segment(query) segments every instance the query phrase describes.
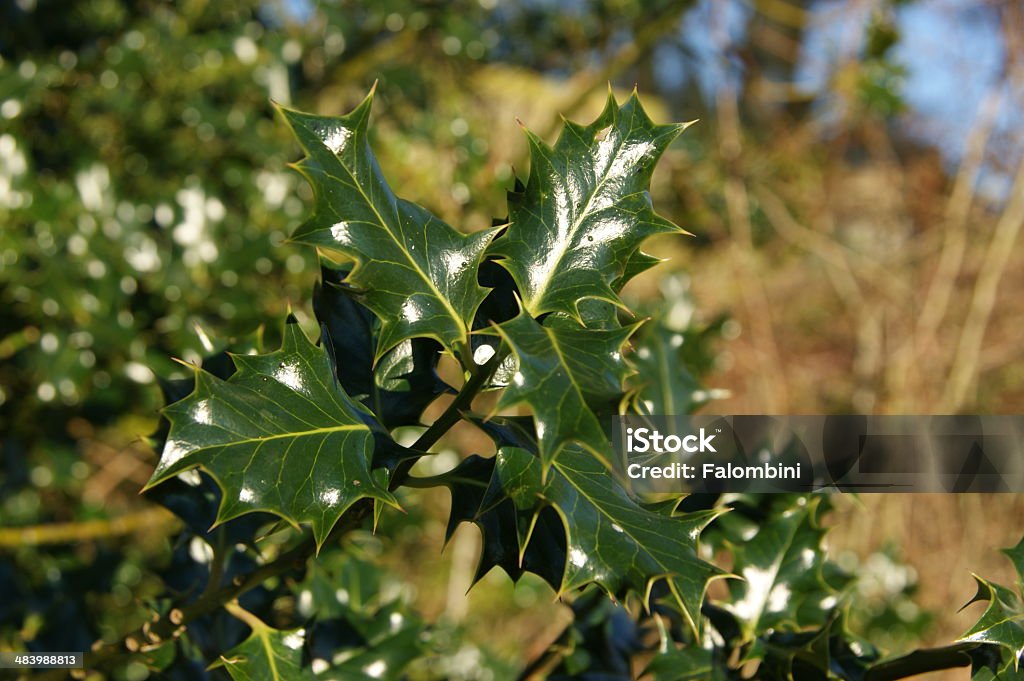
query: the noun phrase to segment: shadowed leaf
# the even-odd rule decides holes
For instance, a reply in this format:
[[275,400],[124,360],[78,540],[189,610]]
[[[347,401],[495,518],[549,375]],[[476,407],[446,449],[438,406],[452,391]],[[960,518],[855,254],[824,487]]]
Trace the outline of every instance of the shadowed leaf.
[[528,495],[537,497],[538,509],[548,504],[561,516],[566,538],[566,564],[559,591],[566,592],[594,582],[614,596],[622,597],[631,591],[646,602],[651,584],[660,579],[665,579],[689,626],[696,632],[699,628],[701,602],[709,582],[725,573],[714,566],[699,559],[696,552],[700,531],[714,518],[715,512],[696,513],[671,518],[645,510],[630,498],[595,458],[577,448],[566,448],[553,464],[546,481],[540,482],[540,461],[526,450],[503,447],[497,455],[496,471],[510,486],[510,494],[522,500]]

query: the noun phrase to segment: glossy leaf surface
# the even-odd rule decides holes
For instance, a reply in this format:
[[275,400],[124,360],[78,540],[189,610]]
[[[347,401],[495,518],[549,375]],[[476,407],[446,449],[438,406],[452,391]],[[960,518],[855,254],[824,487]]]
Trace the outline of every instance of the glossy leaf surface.
[[523,191],[509,193],[509,228],[490,248],[515,279],[526,310],[534,317],[550,312],[563,312],[579,319],[578,304],[582,299],[595,298],[615,303],[619,302],[612,285],[625,274],[630,276],[650,264],[643,255],[634,256],[643,240],[655,234],[682,231],[671,222],[655,214],[648,191],[655,163],[686,125],[656,125],[650,120],[634,94],[621,108],[610,94],[605,110],[592,124],[585,126],[568,121],[553,148],[527,130],[531,162],[530,177]]
[[701,648],[688,647],[659,653],[650,662],[645,670],[645,674],[650,676],[651,681],[718,681],[728,678],[720,666],[715,663],[712,651]]
[[988,600],[988,606],[978,622],[960,637],[960,641],[993,644],[1008,649],[1010,658],[1018,660],[1024,655],[1024,606],[1019,595],[1009,588],[976,577],[979,587],[977,600]]
[[366,414],[337,384],[329,354],[309,341],[296,324],[287,324],[282,348],[269,354],[232,356],[238,370],[226,381],[197,369],[193,393],[163,410],[171,426],[160,461],[148,485],[153,486],[190,468],[200,467],[216,480],[224,492],[217,518],[222,521],[253,511],[268,511],[294,523],[310,523],[317,541],[321,544],[342,513],[358,499],[368,497],[395,504],[393,497],[369,471],[373,448],[371,431],[364,421]]
[[518,370],[499,402],[498,409],[524,403],[530,406],[535,417],[540,456],[545,466],[549,465],[567,445],[577,442],[603,461],[609,461],[610,445],[594,409],[612,402],[621,394],[623,381],[630,370],[620,355],[623,346],[633,327],[611,330],[558,327],[550,328],[536,322],[525,313],[498,327],[498,331],[511,348],[518,361]]
[[835,591],[823,580],[822,571],[825,561],[822,543],[825,531],[816,524],[817,499],[812,498],[805,503],[794,505],[762,523],[753,535],[744,537],[741,542],[735,537],[729,542],[736,558],[733,570],[743,580],[731,580],[729,584],[732,601],[721,605],[736,617],[745,641],[753,640],[762,632],[769,629],[795,630],[810,626],[823,626],[836,602]]
[[[978,601],[987,601],[988,605],[978,622],[960,637],[959,641],[989,644],[1004,649],[1007,653],[1001,657],[1006,660],[1007,669],[1012,668],[1013,674],[1008,678],[1017,678],[1023,675],[1021,662],[1024,655],[1024,601],[1021,597],[1021,593],[982,578],[975,576],[978,587],[977,594],[968,604]],[[1009,559],[1016,570],[1018,587],[1024,590],[1024,537],[1017,545],[1002,551]],[[974,678],[983,678],[987,670],[981,669],[982,675]]]
[[[534,511],[536,499],[529,501],[524,509],[517,508],[514,499],[505,493],[495,472],[495,458],[472,455],[462,461],[453,469],[440,477],[451,492],[452,503],[446,530],[446,541],[450,540],[459,524],[463,522],[474,523],[479,529],[483,540],[474,581],[481,579],[494,567],[502,568],[513,580],[518,580],[524,572],[532,572],[541,576],[554,588],[558,588],[561,566],[564,561],[565,548],[560,526],[549,517],[536,518]],[[525,542],[536,527],[535,540],[528,549]]]
[[505,447],[498,452],[496,468],[504,478],[514,483],[512,492],[522,498],[525,488],[535,488],[539,503],[550,504],[562,519],[565,531],[567,557],[560,590],[564,592],[595,582],[614,596],[623,596],[631,591],[646,600],[652,583],[665,579],[678,605],[695,631],[698,627],[700,607],[708,582],[723,574],[721,570],[699,559],[696,552],[700,532],[714,516],[714,512],[696,513],[674,518],[646,511],[636,503],[609,477],[608,472],[595,458],[576,448],[566,448],[553,464],[545,483],[540,483],[539,473],[527,474],[528,469],[540,467],[540,461],[526,450]]
[[492,230],[469,235],[462,234],[421,207],[397,197],[385,179],[370,148],[368,138],[368,124],[373,92],[356,109],[342,117],[321,116],[280,108],[307,156],[295,166],[312,185],[316,201],[313,215],[292,236],[295,241],[336,250],[356,260],[356,266],[345,282],[361,293],[364,302],[382,321],[375,353],[378,358],[401,341],[417,337],[432,337],[451,350],[468,343],[470,324],[487,291],[477,283],[477,273],[484,250],[493,236]]

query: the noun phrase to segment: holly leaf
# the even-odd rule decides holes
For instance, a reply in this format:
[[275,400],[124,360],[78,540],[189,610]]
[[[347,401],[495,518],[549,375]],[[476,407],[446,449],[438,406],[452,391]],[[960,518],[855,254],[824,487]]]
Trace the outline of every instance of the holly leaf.
[[[482,503],[494,470],[494,459],[471,455],[460,461],[456,467],[439,477],[443,485],[449,488],[451,495],[451,507],[445,533],[445,543],[449,542],[458,526],[461,522],[473,522],[478,518]],[[491,541],[498,539],[500,544],[500,538],[491,536]]]
[[720,681],[728,678],[728,673],[724,671],[725,665],[716,660],[714,652],[707,649],[696,647],[685,647],[661,652],[651,659],[644,672],[644,676],[652,681]]
[[224,381],[196,367],[194,389],[187,397],[163,409],[171,427],[160,459],[146,490],[188,469],[199,467],[213,477],[223,492],[217,515],[217,523],[254,511],[270,512],[294,524],[309,523],[319,546],[342,514],[357,500],[368,497],[397,506],[397,502],[377,476],[370,475],[373,439],[365,411],[336,383],[334,368],[326,350],[311,343],[295,323],[286,324],[283,346],[278,351],[260,355],[232,355],[237,371]]
[[1006,587],[975,576],[979,588],[978,595],[974,600],[987,600],[988,605],[978,622],[965,632],[958,640],[963,642],[986,643],[997,645],[1008,650],[1012,658],[1016,661],[1015,668],[1019,665],[1019,661],[1024,655],[1024,606],[1018,594]]
[[1015,569],[1017,576],[1017,582],[1018,588],[1024,590],[1024,536],[1016,546],[1000,550],[1009,558]]
[[417,337],[433,338],[452,351],[468,346],[471,322],[487,291],[477,283],[477,271],[494,229],[465,236],[418,205],[397,197],[383,176],[368,142],[368,121],[373,98],[373,90],[362,103],[346,116],[334,117],[304,113],[278,106],[307,156],[294,166],[312,186],[315,198],[314,214],[291,236],[294,241],[332,249],[350,257],[357,263],[345,282],[360,292],[363,302],[382,320],[375,353],[376,358],[405,340]]
[[1024,669],[1020,669],[1018,660],[1009,655],[999,655],[999,646],[981,646],[971,651],[972,664],[971,681],[1024,681]]
[[[988,605],[978,622],[960,637],[957,641],[990,644],[1006,650],[1014,671],[1014,679],[1021,670],[1020,662],[1024,656],[1024,603],[1020,594],[1007,587],[986,580],[975,575],[978,588],[977,594],[965,606],[978,601],[987,601]],[[1016,546],[1001,550],[1010,560],[1016,570],[1018,588],[1024,589],[1024,537]]]
[[525,312],[496,328],[518,360],[518,369],[497,405],[498,410],[525,402],[534,413],[540,457],[545,469],[567,445],[577,442],[608,465],[609,461],[609,442],[593,407],[613,404],[621,394],[623,382],[630,370],[621,356],[622,347],[635,327],[607,330],[572,328],[560,325],[551,328],[536,322]]
[[440,354],[440,345],[431,338],[418,338],[405,340],[384,354],[375,365],[375,350],[379,323],[372,311],[359,302],[357,293],[342,283],[349,272],[322,266],[322,282],[315,287],[313,302],[314,313],[329,334],[322,341],[331,343],[333,354],[337,361],[337,376],[342,387],[349,395],[361,399],[387,429],[418,424],[423,411],[436,397],[451,390],[438,376],[436,369]]
[[[473,326],[475,332],[471,338],[475,364],[483,364],[500,350],[501,338],[490,331],[492,326],[503,323],[516,317],[520,311],[519,301],[511,275],[492,258],[487,258],[482,263],[478,278],[481,284],[489,289],[489,293],[479,308]],[[487,390],[498,389],[507,387],[515,370],[515,357],[507,354],[483,389]]]
[[811,497],[806,503],[794,506],[772,517],[758,527],[755,534],[741,542],[730,541],[735,560],[733,571],[743,579],[729,582],[731,602],[719,604],[737,618],[744,641],[750,641],[768,629],[800,629],[810,626],[824,626],[837,602],[836,591],[826,583],[822,575],[825,559],[821,544],[825,533],[816,523],[817,498]]
[[[636,503],[596,459],[575,447],[566,448],[554,462],[545,482],[539,483],[540,460],[525,450],[508,447],[498,450],[495,472],[501,471],[502,478],[537,491],[538,508],[552,507],[562,520],[566,541],[566,560],[559,591],[563,593],[595,582],[616,598],[633,592],[646,602],[654,582],[664,579],[688,624],[695,633],[699,630],[700,608],[708,583],[724,574],[720,569],[697,558],[697,543],[701,530],[714,518],[715,512],[696,513],[671,518],[647,511]],[[521,499],[523,490],[513,490]],[[532,475],[525,472],[531,468],[536,469]]]
[[637,252],[641,242],[654,234],[683,231],[654,212],[648,191],[654,166],[667,147],[687,126],[682,124],[656,125],[648,118],[635,94],[620,108],[610,92],[605,111],[588,127],[568,121],[553,148],[527,130],[532,168],[525,189],[508,194],[510,225],[489,249],[513,276],[525,308],[534,318],[550,312],[563,312],[582,322],[578,307],[580,300],[592,298],[622,305],[612,285],[625,275],[631,276],[651,265],[650,258]]
[[645,324],[634,343],[634,350],[629,359],[637,369],[632,381],[636,384],[636,399],[644,414],[675,415],[690,414],[706,402],[700,392],[700,385],[683,362],[681,350],[685,340],[684,335],[666,326],[660,318]]
[[533,416],[496,416],[486,417],[470,412],[465,412],[464,417],[488,435],[494,442],[498,448],[505,447],[514,447],[524,449],[536,454],[538,450],[536,431]]
[[299,629],[286,631],[271,628],[254,616],[236,606],[231,606],[230,611],[251,627],[251,634],[246,640],[222,656],[218,664],[224,667],[234,681],[316,681],[313,673],[302,665],[305,630]]
[[[560,568],[564,561],[565,549],[557,522],[546,516],[536,517],[534,512],[535,500],[524,511],[517,508],[515,500],[504,493],[495,474],[495,459],[470,455],[450,471],[437,477],[438,481],[451,491],[451,508],[444,541],[449,541],[460,523],[469,522],[478,526],[482,537],[482,546],[474,581],[478,581],[494,567],[502,568],[513,580],[518,580],[524,572],[535,572],[557,589]],[[531,531],[535,531],[535,539],[528,551],[524,542]]]
[[[317,677],[333,681],[364,681],[368,679],[380,679],[384,681],[400,681],[408,677],[405,672],[410,663],[424,655],[426,651],[423,626],[403,617],[392,620],[401,624],[371,642],[363,650],[353,651],[344,649],[343,654],[352,655],[341,662],[331,666]],[[401,617],[401,613],[395,612],[394,615]]]

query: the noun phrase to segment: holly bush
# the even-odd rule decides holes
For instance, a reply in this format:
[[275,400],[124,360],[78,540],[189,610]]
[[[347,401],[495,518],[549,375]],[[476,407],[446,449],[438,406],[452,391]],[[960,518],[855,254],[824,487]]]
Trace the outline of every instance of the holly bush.
[[[313,214],[290,239],[319,249],[322,277],[311,297],[319,333],[314,339],[289,315],[278,350],[264,348],[261,334],[233,340],[190,367],[190,378],[163,381],[165,419],[154,439],[162,455],[144,493],[180,517],[182,527],[168,566],[145,590],[142,609],[90,647],[86,667],[119,678],[354,679],[748,679],[895,679],[939,669],[970,665],[974,679],[1017,679],[1024,642],[1024,606],[1019,592],[979,578],[976,598],[989,604],[976,625],[948,647],[893,655],[849,630],[857,577],[842,570],[825,552],[823,519],[833,504],[829,494],[712,494],[649,500],[631,492],[610,449],[608,423],[618,413],[691,413],[707,399],[698,382],[714,328],[688,328],[665,308],[630,309],[619,295],[627,281],[658,262],[640,249],[645,238],[684,231],[655,212],[647,189],[657,160],[686,126],[655,124],[634,94],[620,105],[610,93],[603,113],[588,126],[568,122],[552,147],[527,129],[531,168],[508,195],[508,213],[492,229],[465,234],[395,192],[381,172],[368,141],[373,92],[349,114],[331,118],[278,107],[306,155],[294,166],[314,190]],[[467,659],[457,626],[427,621],[412,611],[400,577],[380,568],[374,558],[386,546],[372,530],[388,526],[431,488],[446,488],[452,495],[447,537],[463,522],[478,525],[482,539],[476,579],[499,567],[514,581],[535,574],[572,608],[572,620],[555,642],[520,670],[478,651]],[[449,432],[461,423],[481,432],[494,446],[462,453],[453,466],[428,465]],[[1024,581],[1024,542],[1006,552]],[[32,646],[53,645],[53,633],[41,624]]]

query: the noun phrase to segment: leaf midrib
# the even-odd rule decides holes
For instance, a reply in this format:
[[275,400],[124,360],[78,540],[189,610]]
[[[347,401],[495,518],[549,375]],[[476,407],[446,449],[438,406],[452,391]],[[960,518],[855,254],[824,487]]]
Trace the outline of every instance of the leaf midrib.
[[1024,626],[1024,614],[1016,614],[999,620],[976,631],[965,636],[960,640],[972,640],[980,634],[984,634],[999,626],[1009,623],[1018,623],[1019,626]]
[[[338,165],[344,169],[351,179],[351,183],[363,198],[378,219],[378,225],[391,239],[408,260],[412,267],[442,303],[460,331],[461,340],[465,341],[466,327],[462,315],[453,307],[445,295],[441,293],[434,283],[408,250],[387,225],[382,215],[356,178],[354,172],[338,157]],[[343,179],[324,170],[325,175],[339,182],[345,183]],[[396,196],[396,201],[402,200]]]
[[[586,400],[582,389],[577,381],[557,339],[557,337],[552,330],[541,325],[541,328],[548,337],[559,362],[565,369],[567,377],[582,401],[586,404]],[[589,411],[589,404],[587,408]]]
[[254,437],[199,447],[195,451],[199,451],[216,447],[239,445],[258,443],[263,443],[271,440],[284,439],[296,439],[326,433],[362,430],[369,432],[369,427],[363,424],[343,424],[341,425],[333,426],[301,431],[282,433],[258,437]]
[[[532,297],[539,305],[542,301],[543,297],[554,278],[554,273],[558,272],[566,254],[573,235],[578,231],[589,211],[594,198],[604,186],[610,176],[610,170],[614,164],[611,160],[607,165],[598,183],[588,197],[586,204],[568,231],[566,240],[559,240],[556,250],[556,256],[547,276],[542,280],[541,284]],[[619,140],[611,157],[612,160],[617,156],[625,140],[625,136],[620,136]],[[538,314],[539,310],[531,309],[531,313]],[[568,181],[563,175],[563,181],[568,185]],[[586,143],[578,134],[577,137]],[[528,307],[536,306],[527,303]],[[614,121],[611,125],[615,125]]]
[[269,639],[267,628],[261,628],[256,632],[264,649],[267,657],[272,679],[279,679],[281,678],[278,671],[276,659],[273,651],[273,647]]
[[571,476],[565,474],[564,470],[566,466],[562,465],[556,460],[552,465],[557,469],[562,476],[575,491],[595,508],[601,515],[614,524],[622,528],[624,534],[637,546],[642,548],[658,565],[663,571],[665,576],[672,575],[676,575],[675,571],[671,570],[639,539],[607,511],[591,496],[577,484],[573,480]]

